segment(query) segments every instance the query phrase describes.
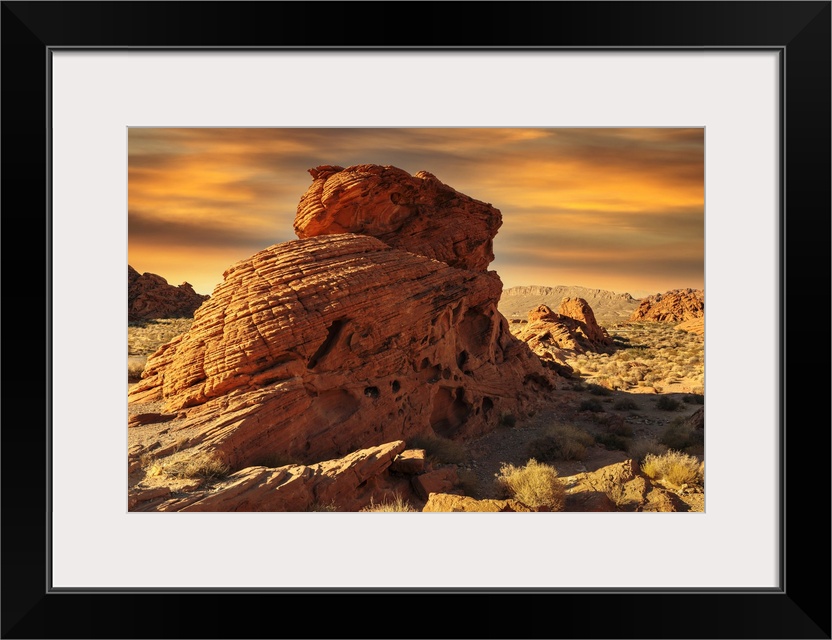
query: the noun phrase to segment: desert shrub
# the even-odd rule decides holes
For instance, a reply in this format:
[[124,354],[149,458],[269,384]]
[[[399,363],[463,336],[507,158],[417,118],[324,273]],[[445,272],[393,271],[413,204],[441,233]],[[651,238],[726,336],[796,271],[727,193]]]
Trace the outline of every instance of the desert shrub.
[[602,404],[598,400],[590,399],[581,402],[579,409],[581,411],[600,412],[604,410]]
[[642,471],[651,479],[664,481],[677,486],[684,484],[693,485],[702,485],[705,465],[693,456],[675,450],[671,450],[661,455],[647,454],[641,464]]
[[128,381],[133,382],[139,381],[146,365],[147,357],[143,356],[130,356],[128,359]]
[[587,389],[592,395],[603,396],[608,396],[612,394],[612,391],[608,388],[599,384],[587,384]]
[[166,459],[157,459],[151,454],[146,453],[139,459],[148,477],[165,476],[177,478],[199,478],[207,480],[222,479],[228,476],[231,469],[212,453],[198,453],[189,457],[180,457],[176,456]]
[[683,396],[682,401],[687,404],[700,404],[700,405],[704,404],[704,396],[700,394],[690,394]]
[[661,410],[668,411],[676,411],[680,406],[680,402],[669,396],[661,396],[656,403],[656,407]]
[[636,402],[629,398],[623,398],[616,401],[613,405],[613,409],[621,411],[628,411],[635,410],[639,407]]
[[633,459],[639,462],[643,461],[647,454],[659,455],[664,453],[669,449],[654,439],[645,438],[632,441],[627,448],[628,455]]
[[691,447],[702,444],[705,435],[699,430],[693,428],[689,425],[685,424],[685,419],[680,417],[675,419],[667,426],[660,435],[659,442],[666,445],[668,448],[683,451]]
[[480,494],[481,487],[479,478],[475,472],[469,469],[459,469],[457,473],[458,479],[456,486],[462,491],[465,496],[476,497]]
[[165,466],[164,471],[167,475],[176,477],[185,478],[222,479],[228,476],[230,471],[229,467],[213,454],[200,454],[184,460],[169,463]]
[[465,447],[461,443],[436,435],[430,435],[426,436],[418,436],[411,439],[407,448],[424,449],[428,459],[437,464],[462,464],[468,459],[468,453]]
[[626,451],[628,447],[628,441],[622,436],[612,433],[603,433],[595,435],[595,442],[610,450],[619,450]]
[[507,496],[515,498],[530,507],[535,508],[545,507],[553,511],[561,511],[565,504],[565,489],[554,467],[541,463],[531,458],[525,466],[519,467],[509,464],[503,464],[497,477],[497,482]]
[[325,503],[315,502],[306,509],[307,512],[336,512],[339,510],[337,505],[334,500],[329,503]]
[[530,458],[543,461],[564,460],[582,460],[586,455],[586,448],[594,443],[593,436],[573,425],[565,424],[550,427],[544,435],[533,440],[529,443],[527,451]]
[[393,498],[388,498],[377,504],[372,497],[370,503],[370,504],[359,511],[364,512],[416,512],[416,509],[414,508],[397,493]]

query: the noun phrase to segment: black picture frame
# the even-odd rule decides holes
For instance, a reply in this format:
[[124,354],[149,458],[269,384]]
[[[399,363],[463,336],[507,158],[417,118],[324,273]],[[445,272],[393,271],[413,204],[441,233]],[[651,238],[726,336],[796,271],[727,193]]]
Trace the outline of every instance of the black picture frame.
[[[336,2],[2,2],[2,105],[3,315],[2,544],[2,638],[492,637],[553,638],[830,638],[830,520],[827,490],[830,477],[829,381],[830,199],[830,2]],[[783,84],[781,99],[781,319],[781,585],[775,590],[645,592],[573,591],[311,590],[307,592],[155,591],[57,593],[50,588],[48,559],[50,462],[50,301],[49,81],[50,52],[65,47],[95,49],[140,47],[189,49],[236,48],[492,49],[565,48],[624,50],[676,48],[715,50],[769,49],[779,51]],[[300,613],[309,605],[315,615]]]

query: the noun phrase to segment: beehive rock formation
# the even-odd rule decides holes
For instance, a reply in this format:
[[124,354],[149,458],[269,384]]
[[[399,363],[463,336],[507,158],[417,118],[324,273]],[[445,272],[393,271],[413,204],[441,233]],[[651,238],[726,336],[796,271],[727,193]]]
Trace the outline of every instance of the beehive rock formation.
[[391,246],[441,261],[456,268],[485,271],[494,257],[492,241],[502,223],[501,212],[490,205],[473,199],[440,182],[433,174],[422,170],[414,175],[392,166],[359,165],[346,168],[327,165],[310,169],[314,181],[298,204],[294,228],[299,238],[348,232],[374,236]]
[[[499,211],[459,194],[430,177],[411,178],[429,184],[412,215],[424,218],[407,251],[365,234],[337,233],[319,217],[296,226],[312,237],[274,245],[229,268],[213,296],[198,309],[190,330],[149,357],[141,382],[128,394],[130,403],[162,402],[165,414],[177,413],[177,419],[163,425],[171,433],[188,434],[188,447],[215,455],[236,470],[252,465],[265,455],[284,455],[308,463],[347,455],[356,450],[432,432],[451,439],[478,435],[496,426],[503,412],[519,413],[536,404],[541,393],[555,387],[554,379],[523,343],[515,339],[497,308],[502,286],[496,273],[484,271],[490,259],[490,241],[499,225]],[[446,232],[431,228],[427,193],[433,193],[438,208],[453,200],[481,222],[472,255],[464,253],[468,243],[447,242]],[[345,175],[368,174],[365,189],[356,178],[345,189],[350,202],[352,189],[375,193],[377,176],[401,175],[400,169],[363,167],[344,170]],[[381,222],[392,214],[386,204],[375,212],[360,210],[365,227],[394,242]],[[326,196],[330,207],[340,211],[336,192]],[[454,266],[436,257],[452,250]],[[399,229],[417,229],[416,221]],[[319,168],[316,182],[327,172]]]
[[574,354],[590,351],[602,352],[612,345],[612,340],[606,330],[596,322],[593,311],[584,299],[567,297],[563,299],[557,313],[544,304],[528,312],[528,321],[524,323],[516,322],[511,323],[512,333],[527,344],[544,362],[557,364],[555,369],[562,374],[568,374],[571,369],[565,363],[566,358]]
[[677,323],[704,318],[704,291],[688,288],[669,291],[653,295],[643,299],[630,318],[630,322],[642,322],[649,321],[673,323]]
[[128,265],[128,321],[135,321],[161,318],[192,317],[195,311],[209,296],[196,293],[190,284],[185,282],[178,286],[171,285],[161,276],[150,273],[139,274],[135,269]]

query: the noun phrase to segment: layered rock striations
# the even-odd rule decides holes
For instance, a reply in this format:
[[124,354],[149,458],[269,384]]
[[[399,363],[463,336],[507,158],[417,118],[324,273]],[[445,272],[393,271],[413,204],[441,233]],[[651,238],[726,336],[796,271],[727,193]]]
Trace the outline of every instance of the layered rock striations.
[[163,318],[192,317],[195,311],[209,296],[196,293],[191,285],[185,282],[178,286],[171,285],[161,276],[150,273],[139,274],[135,269],[128,265],[128,321],[136,321]]
[[[500,211],[455,192],[425,172],[412,177],[396,168],[365,165],[344,170],[322,167],[312,171],[315,182],[301,203],[295,225],[303,239],[274,245],[229,268],[211,298],[197,310],[190,330],[149,357],[142,380],[129,392],[130,403],[161,402],[164,414],[178,417],[160,426],[169,438],[187,438],[187,448],[216,456],[235,471],[255,464],[266,455],[286,456],[308,464],[421,434],[435,433],[451,439],[477,435],[495,427],[504,412],[520,412],[536,404],[540,392],[554,387],[554,379],[524,343],[514,338],[497,308],[502,286],[497,274],[485,270],[491,258],[491,241],[500,223]],[[472,243],[454,240],[451,215],[477,239]],[[323,213],[311,205],[309,193],[320,189]],[[325,180],[341,174],[345,179],[337,190]],[[156,446],[147,439],[135,455]],[[396,204],[390,194],[403,194]]]
[[440,181],[431,173],[422,170],[413,175],[395,167],[367,164],[345,168],[338,166],[321,166],[310,170],[313,182],[298,204],[294,227],[299,239],[327,234],[352,233],[374,236],[391,246],[441,261],[455,268],[485,271],[493,259],[493,239],[502,223],[501,211],[457,191]]
[[[681,323],[696,320],[704,319],[704,290],[687,288],[660,293],[644,298],[630,317],[630,322],[643,322],[648,321],[674,323]],[[695,327],[700,323],[692,322],[690,326]]]

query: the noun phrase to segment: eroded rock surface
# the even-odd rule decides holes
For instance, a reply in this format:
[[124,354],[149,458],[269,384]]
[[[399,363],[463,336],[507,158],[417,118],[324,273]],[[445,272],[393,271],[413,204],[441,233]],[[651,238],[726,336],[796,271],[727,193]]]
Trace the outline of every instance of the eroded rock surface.
[[537,357],[509,333],[507,322],[496,309],[502,283],[492,274],[452,268],[446,264],[390,247],[376,238],[338,233],[275,245],[231,267],[209,301],[199,308],[189,331],[149,357],[142,379],[129,393],[130,403],[162,401],[165,413],[185,411],[186,417],[169,428],[189,433],[189,445],[215,453],[236,470],[253,463],[265,454],[278,453],[310,462],[347,454],[356,449],[427,433],[456,438],[477,435],[497,425],[500,415],[534,405],[539,394],[554,384]]
[[565,360],[572,355],[589,351],[606,351],[612,344],[612,340],[606,330],[598,324],[588,303],[581,298],[564,298],[557,313],[544,304],[528,312],[528,322],[512,322],[510,326],[513,334],[523,341],[545,362],[550,362],[561,375],[568,375],[571,371]]
[[648,321],[678,323],[704,318],[704,290],[687,288],[670,291],[653,295],[643,299],[630,318],[630,322],[641,322]]
[[128,321],[134,321],[163,318],[192,317],[195,311],[209,296],[196,293],[190,284],[185,282],[178,286],[171,285],[161,276],[149,273],[140,274],[128,264]]
[[636,460],[629,459],[622,462],[602,467],[596,471],[581,473],[563,479],[566,486],[566,511],[586,512],[591,511],[642,511],[665,512],[686,511],[690,508],[679,496],[653,483],[642,473]]
[[459,192],[438,180],[432,173],[421,171],[412,176],[407,172],[396,167],[365,164],[346,168],[330,165],[320,166],[310,170],[314,181],[299,202],[294,227],[299,239],[327,234],[354,233],[373,236],[393,247],[438,260],[457,268],[485,271],[494,258],[492,241],[502,223],[501,212],[489,204],[481,202]]

